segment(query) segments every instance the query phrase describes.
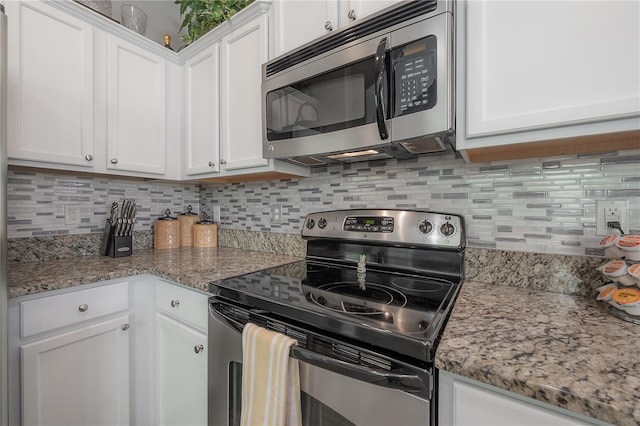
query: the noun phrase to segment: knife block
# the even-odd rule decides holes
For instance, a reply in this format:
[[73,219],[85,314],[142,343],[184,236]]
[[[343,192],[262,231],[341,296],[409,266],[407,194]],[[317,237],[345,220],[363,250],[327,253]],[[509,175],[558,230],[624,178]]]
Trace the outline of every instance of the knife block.
[[104,228],[101,252],[102,255],[114,257],[119,257],[130,256],[132,253],[132,235],[124,236],[115,236],[115,226],[111,225],[109,221],[106,221],[105,230]]

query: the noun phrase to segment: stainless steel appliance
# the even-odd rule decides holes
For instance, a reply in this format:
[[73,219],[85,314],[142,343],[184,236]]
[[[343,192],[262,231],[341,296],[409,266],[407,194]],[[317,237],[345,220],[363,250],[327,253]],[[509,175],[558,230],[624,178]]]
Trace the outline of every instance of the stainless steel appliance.
[[241,408],[242,348],[241,331],[248,321],[288,335],[298,340],[290,355],[300,360],[301,396],[304,425],[419,425],[436,424],[436,378],[433,364],[436,347],[464,276],[465,229],[463,218],[455,215],[412,210],[344,210],[308,214],[302,234],[307,243],[306,260],[254,273],[211,283],[209,330],[210,347],[209,370],[209,423],[213,425],[238,425]]
[[311,166],[333,163],[390,158],[404,158],[420,154],[450,151],[454,142],[454,0],[421,0],[404,2],[336,32],[327,35],[263,65],[262,90],[263,152],[264,158],[276,158]]
[[6,323],[7,325],[7,265],[6,261],[7,245],[7,212],[6,191],[7,187],[6,134],[6,101],[7,79],[7,18],[2,4],[0,4],[0,324],[3,324],[0,328],[0,424],[8,424],[8,398],[7,387],[8,377],[7,368],[8,348]]

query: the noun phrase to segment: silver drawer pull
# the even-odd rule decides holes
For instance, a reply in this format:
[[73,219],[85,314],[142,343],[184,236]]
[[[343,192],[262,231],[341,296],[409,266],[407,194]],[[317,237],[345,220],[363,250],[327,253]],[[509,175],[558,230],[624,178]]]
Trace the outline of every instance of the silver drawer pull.
[[175,308],[175,307],[179,306],[180,303],[179,300],[171,300],[171,307]]
[[199,345],[194,346],[194,350],[196,354],[197,354],[204,350],[204,346],[201,344]]
[[78,308],[80,312],[86,312],[88,309],[88,305],[86,304],[81,304]]
[[125,323],[121,325],[121,330],[123,331],[127,331],[129,328],[130,327],[128,323]]

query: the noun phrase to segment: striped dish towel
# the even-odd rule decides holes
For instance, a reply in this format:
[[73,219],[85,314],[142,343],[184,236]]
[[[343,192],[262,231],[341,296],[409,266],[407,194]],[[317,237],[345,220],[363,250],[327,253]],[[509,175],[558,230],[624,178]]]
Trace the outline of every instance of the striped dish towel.
[[251,323],[247,323],[244,327],[242,337],[243,357],[241,426],[301,426],[300,385],[298,360],[289,357],[290,346],[297,345],[297,341],[279,333],[271,331]]

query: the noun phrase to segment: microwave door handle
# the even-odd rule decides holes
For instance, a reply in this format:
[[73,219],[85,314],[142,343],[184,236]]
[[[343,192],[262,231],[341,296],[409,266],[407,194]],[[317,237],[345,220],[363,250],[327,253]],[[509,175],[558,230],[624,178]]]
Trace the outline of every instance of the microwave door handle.
[[389,136],[385,121],[386,114],[385,111],[384,83],[385,73],[387,38],[385,37],[381,39],[378,45],[375,57],[375,90],[376,112],[376,117],[378,129],[381,140],[386,140]]

